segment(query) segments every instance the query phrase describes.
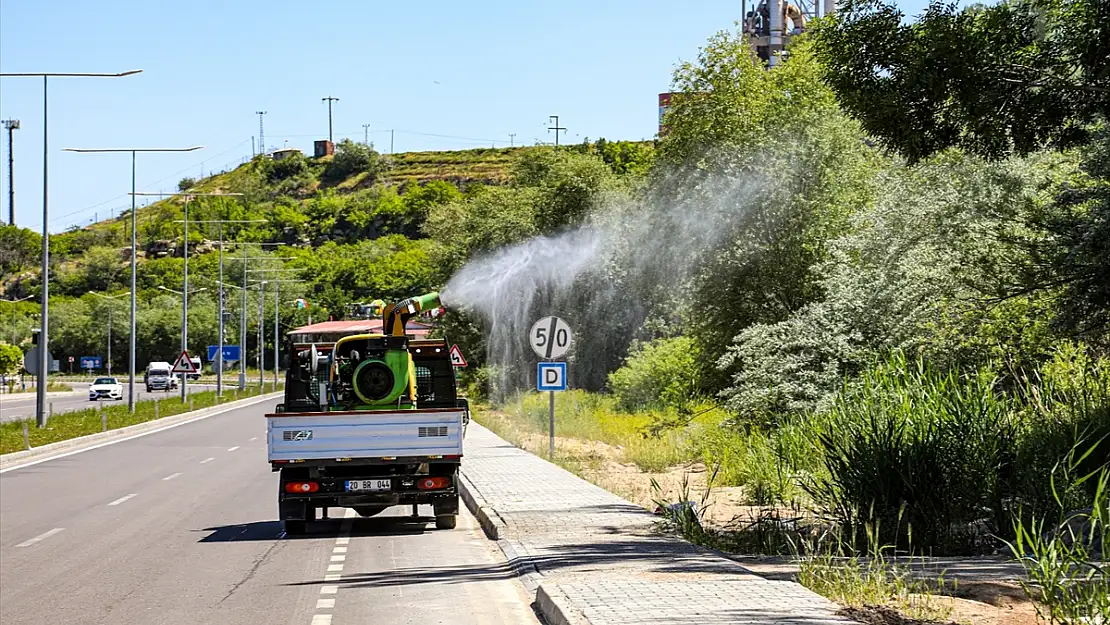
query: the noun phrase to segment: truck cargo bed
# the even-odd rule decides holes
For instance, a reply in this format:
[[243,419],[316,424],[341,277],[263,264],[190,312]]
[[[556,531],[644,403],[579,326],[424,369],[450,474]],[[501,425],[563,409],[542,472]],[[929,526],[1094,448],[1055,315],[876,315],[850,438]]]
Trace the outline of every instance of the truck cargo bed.
[[453,408],[418,410],[335,412],[309,412],[268,414],[268,457],[270,462],[290,462],[300,460],[325,460],[443,456],[462,457],[462,447],[464,410]]

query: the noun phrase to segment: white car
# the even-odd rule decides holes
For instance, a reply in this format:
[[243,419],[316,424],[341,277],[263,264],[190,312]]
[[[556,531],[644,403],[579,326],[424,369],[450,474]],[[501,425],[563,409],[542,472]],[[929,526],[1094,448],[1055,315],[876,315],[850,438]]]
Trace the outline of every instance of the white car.
[[89,388],[89,401],[95,401],[99,399],[123,400],[123,386],[115,377],[101,377],[95,379]]

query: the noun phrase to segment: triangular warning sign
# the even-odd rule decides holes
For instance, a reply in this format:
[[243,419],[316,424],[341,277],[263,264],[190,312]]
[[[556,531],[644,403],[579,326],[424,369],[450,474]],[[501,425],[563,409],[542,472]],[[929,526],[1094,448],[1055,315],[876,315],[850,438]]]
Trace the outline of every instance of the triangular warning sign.
[[455,367],[467,367],[467,363],[462,353],[457,344],[451,347],[450,352],[450,358],[451,364]]
[[194,374],[198,372],[193,362],[191,361],[187,351],[183,351],[175,362],[171,370],[172,373]]

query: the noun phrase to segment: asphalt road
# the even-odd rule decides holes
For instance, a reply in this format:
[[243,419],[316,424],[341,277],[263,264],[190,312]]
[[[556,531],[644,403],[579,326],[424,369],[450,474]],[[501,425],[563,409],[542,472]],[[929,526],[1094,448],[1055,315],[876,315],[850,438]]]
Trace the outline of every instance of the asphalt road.
[[[375,518],[317,522],[305,537],[285,538],[276,519],[277,477],[266,462],[264,413],[273,405],[261,404],[108,446],[0,473],[0,621],[6,625],[56,623],[147,625],[193,623],[232,624],[285,623],[315,625],[358,623],[422,624],[536,623],[529,597],[492,542],[485,539],[473,518],[463,512],[456,530],[435,530],[433,525],[405,523],[399,508]],[[332,517],[344,517],[344,509],[331,509]]]
[[[27,418],[34,416],[36,400],[35,392],[0,395],[0,423]],[[87,408],[96,405],[88,400],[88,384],[72,383],[76,390],[72,393],[64,394],[48,393],[47,404],[53,404],[54,414]],[[159,391],[147,392],[142,384],[136,383],[136,400],[181,397],[179,388],[169,392]],[[186,388],[188,393],[214,390],[215,385],[189,383]],[[127,404],[128,390],[126,382],[124,382],[124,399],[120,402],[104,402],[108,404]],[[237,385],[229,387],[225,386],[226,392],[230,394]]]

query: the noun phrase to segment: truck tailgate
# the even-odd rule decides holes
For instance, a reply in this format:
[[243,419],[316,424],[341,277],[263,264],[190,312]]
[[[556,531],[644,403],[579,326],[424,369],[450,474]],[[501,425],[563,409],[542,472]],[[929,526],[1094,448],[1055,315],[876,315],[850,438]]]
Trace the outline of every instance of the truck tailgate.
[[377,412],[283,413],[267,415],[268,427],[268,461],[311,460],[348,458],[367,458],[462,455],[463,411],[450,409]]

